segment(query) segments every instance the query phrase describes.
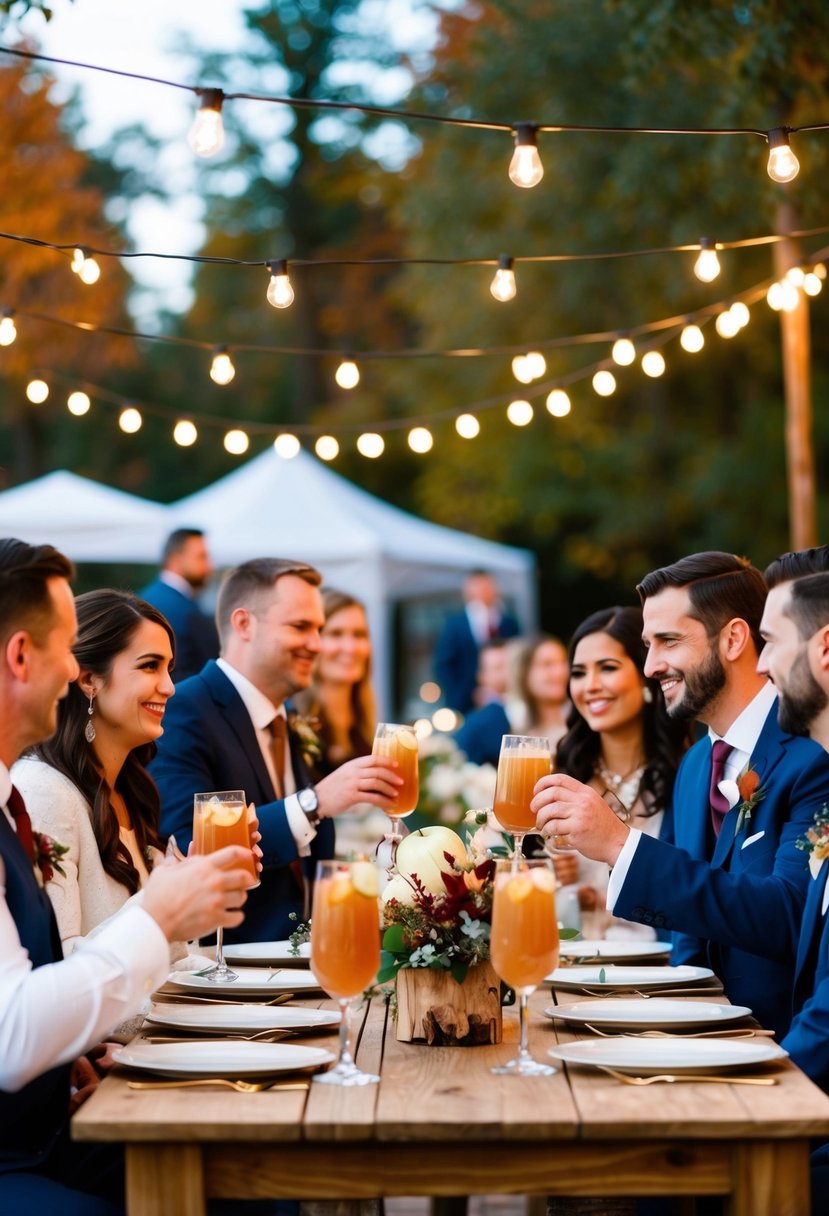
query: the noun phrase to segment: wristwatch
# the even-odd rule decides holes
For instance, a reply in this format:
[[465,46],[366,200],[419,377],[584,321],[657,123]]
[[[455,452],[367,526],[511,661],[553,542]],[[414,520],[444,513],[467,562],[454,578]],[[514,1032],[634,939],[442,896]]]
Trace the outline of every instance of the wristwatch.
[[300,808],[304,813],[310,825],[315,826],[319,823],[320,819],[318,798],[314,788],[310,786],[297,791],[297,797]]

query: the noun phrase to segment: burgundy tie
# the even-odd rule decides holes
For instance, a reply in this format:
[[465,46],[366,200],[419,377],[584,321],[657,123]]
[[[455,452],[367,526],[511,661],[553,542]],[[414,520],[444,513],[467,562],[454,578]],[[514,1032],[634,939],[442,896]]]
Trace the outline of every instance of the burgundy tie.
[[33,865],[35,861],[35,848],[31,821],[22,797],[16,787],[12,786],[6,805],[14,821],[18,839]]
[[730,808],[727,798],[722,794],[718,788],[719,783],[724,779],[724,771],[727,760],[734,748],[723,740],[716,740],[712,746],[712,763],[709,796],[712,824],[715,836],[719,836],[723,821]]

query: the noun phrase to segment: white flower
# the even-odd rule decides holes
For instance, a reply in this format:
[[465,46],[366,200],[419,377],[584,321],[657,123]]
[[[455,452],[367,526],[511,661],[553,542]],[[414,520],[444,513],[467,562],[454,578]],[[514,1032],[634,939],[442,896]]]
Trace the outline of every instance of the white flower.
[[461,924],[460,928],[462,933],[474,940],[488,936],[489,926],[478,920],[472,920],[469,915],[465,910],[461,910],[460,915]]
[[438,801],[447,801],[456,797],[462,788],[462,781],[460,771],[447,764],[435,766],[428,778],[428,787],[430,795]]
[[427,944],[413,951],[409,959],[409,967],[428,967],[436,954],[436,950],[435,946]]

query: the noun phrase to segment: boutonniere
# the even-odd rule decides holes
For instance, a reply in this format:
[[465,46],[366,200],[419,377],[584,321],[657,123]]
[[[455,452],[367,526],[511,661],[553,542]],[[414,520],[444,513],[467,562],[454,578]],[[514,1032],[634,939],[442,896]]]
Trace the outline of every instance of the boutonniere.
[[809,867],[813,877],[816,878],[821,865],[829,854],[829,808],[825,804],[823,809],[815,815],[812,827],[808,829],[805,835],[796,841],[796,847],[809,855]]
[[766,794],[760,785],[759,773],[749,764],[736,780],[740,802],[735,833],[735,837],[739,834],[744,825],[750,820],[753,810]]
[[288,710],[287,715],[287,721],[288,729],[299,739],[303,760],[308,767],[315,767],[323,759],[323,745],[318,733],[320,726],[319,719],[306,717],[299,714],[294,710]]
[[61,864],[61,859],[69,850],[68,846],[62,845],[49,836],[35,831],[33,837],[35,852],[35,874],[40,886],[45,886],[54,876],[55,871],[65,878],[65,872]]

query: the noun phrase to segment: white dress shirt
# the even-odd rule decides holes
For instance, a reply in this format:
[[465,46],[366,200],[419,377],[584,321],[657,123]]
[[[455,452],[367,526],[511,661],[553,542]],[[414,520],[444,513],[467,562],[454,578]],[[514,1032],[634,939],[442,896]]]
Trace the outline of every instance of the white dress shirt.
[[[105,926],[95,938],[83,941],[68,959],[33,968],[5,899],[5,867],[0,856],[0,1089],[13,1092],[56,1065],[74,1060],[139,1008],[143,997],[163,983],[169,971],[169,943],[157,923],[140,905],[140,898]],[[8,769],[0,761],[0,812],[14,825],[6,805],[12,787]]]
[[[766,683],[729,727],[722,739],[733,747],[724,767],[724,776],[718,787],[728,799],[730,807],[734,806],[740,796],[736,786],[736,779],[745,768],[756,745],[763,727],[776,699],[776,690],[772,684]],[[607,907],[612,912],[626,877],[641,836],[640,830],[632,828],[612,870],[608,886]],[[712,743],[720,738],[710,727],[707,735]]]
[[[217,664],[236,689],[249,715],[270,777],[275,789],[278,785],[272,759],[270,725],[276,716],[286,716],[284,703],[277,707],[246,677],[223,658],[218,658]],[[282,787],[285,794],[284,805],[288,825],[296,843],[299,856],[309,856],[310,844],[316,835],[316,828],[310,824],[296,797],[296,783],[290,759],[290,749],[286,748],[285,771],[282,776]]]

